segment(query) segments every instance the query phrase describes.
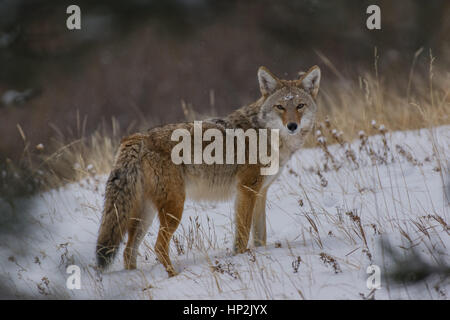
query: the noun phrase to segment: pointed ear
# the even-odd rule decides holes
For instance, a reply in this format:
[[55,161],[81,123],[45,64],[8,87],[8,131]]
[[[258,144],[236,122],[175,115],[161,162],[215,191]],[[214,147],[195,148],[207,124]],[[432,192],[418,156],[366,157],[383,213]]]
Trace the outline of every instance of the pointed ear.
[[271,73],[268,69],[263,66],[261,66],[258,71],[258,78],[260,89],[262,95],[265,96],[272,94],[275,90],[282,86],[278,78]]
[[318,94],[320,82],[321,74],[320,68],[317,66],[313,66],[310,70],[303,75],[299,81],[300,82],[300,86],[304,89],[309,93],[310,93],[313,98],[316,98],[317,94]]

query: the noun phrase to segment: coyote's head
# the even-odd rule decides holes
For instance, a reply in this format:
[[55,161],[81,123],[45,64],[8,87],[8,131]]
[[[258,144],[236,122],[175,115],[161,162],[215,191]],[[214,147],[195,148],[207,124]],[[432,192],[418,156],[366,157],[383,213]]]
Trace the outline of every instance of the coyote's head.
[[320,76],[321,75],[319,67],[314,66],[307,72],[302,74],[298,80],[285,80],[279,79],[274,75],[265,67],[260,67],[258,71],[258,78],[263,100],[259,115],[260,122],[270,129],[280,129],[280,137],[293,137],[296,135],[302,136],[311,130],[314,122],[317,109],[316,102],[316,98],[319,90]]

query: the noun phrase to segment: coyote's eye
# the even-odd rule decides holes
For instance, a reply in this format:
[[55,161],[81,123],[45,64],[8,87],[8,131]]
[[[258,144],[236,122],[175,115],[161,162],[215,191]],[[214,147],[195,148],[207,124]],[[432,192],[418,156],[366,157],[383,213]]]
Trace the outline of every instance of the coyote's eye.
[[275,105],[274,107],[278,109],[279,110],[285,110],[285,108],[281,105]]
[[297,110],[298,110],[302,109],[305,105],[306,104],[302,103],[297,106]]

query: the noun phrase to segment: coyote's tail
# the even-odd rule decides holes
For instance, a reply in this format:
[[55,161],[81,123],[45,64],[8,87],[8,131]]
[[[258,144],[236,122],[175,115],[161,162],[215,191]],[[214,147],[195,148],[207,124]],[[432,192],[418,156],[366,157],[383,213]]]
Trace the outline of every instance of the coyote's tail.
[[142,140],[142,135],[136,134],[123,140],[119,149],[114,167],[108,178],[106,185],[104,208],[96,248],[96,254],[97,266],[101,269],[105,269],[113,260],[116,254],[121,241],[127,230],[127,225],[131,211],[136,209],[142,199],[142,192],[139,191],[142,187],[142,177],[140,165],[143,145]]

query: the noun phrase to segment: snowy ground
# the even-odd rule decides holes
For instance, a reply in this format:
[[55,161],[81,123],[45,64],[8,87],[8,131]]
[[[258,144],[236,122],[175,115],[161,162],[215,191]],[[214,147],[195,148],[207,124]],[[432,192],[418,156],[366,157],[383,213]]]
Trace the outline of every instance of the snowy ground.
[[[449,299],[450,281],[434,276],[416,285],[408,286],[394,283],[384,276],[392,265],[392,260],[379,240],[386,238],[401,256],[411,254],[411,247],[426,261],[433,263],[439,261],[449,263],[449,204],[443,189],[450,152],[450,126],[426,131],[386,133],[387,145],[383,144],[383,135],[354,141],[350,146],[337,144],[327,147],[328,157],[322,148],[300,150],[270,190],[268,198],[268,245],[237,256],[230,255],[233,237],[233,203],[207,204],[186,202],[183,219],[171,247],[171,258],[180,274],[170,279],[152,252],[158,226],[156,220],[141,246],[137,271],[123,271],[122,248],[110,271],[100,276],[94,269],[95,243],[102,207],[105,176],[96,176],[38,196],[34,199],[26,233],[19,238],[0,234],[0,270],[4,284],[18,297],[44,298],[135,299],[360,299],[366,297],[381,299]],[[74,264],[81,268],[81,289],[69,290],[66,286],[66,267]],[[368,265],[378,265],[381,269],[381,288],[372,293],[365,282],[369,276],[366,272]]]

